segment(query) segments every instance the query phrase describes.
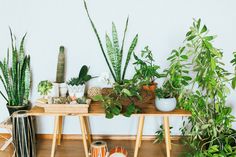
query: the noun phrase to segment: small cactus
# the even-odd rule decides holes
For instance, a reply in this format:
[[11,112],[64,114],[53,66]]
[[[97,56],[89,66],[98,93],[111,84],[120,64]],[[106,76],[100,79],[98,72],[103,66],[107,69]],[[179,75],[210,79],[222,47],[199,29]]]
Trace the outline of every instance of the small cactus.
[[65,81],[64,74],[65,76],[65,59],[64,46],[60,46],[58,58],[57,68],[56,79],[56,83],[64,83]]

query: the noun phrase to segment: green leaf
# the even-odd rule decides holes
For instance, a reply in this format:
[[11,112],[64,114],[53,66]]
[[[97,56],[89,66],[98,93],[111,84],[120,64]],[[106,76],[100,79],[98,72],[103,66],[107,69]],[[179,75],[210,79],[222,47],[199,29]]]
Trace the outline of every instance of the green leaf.
[[235,76],[232,80],[232,88],[235,89],[236,85],[236,78]]
[[195,35],[191,35],[193,36],[189,36],[187,39],[187,41],[189,41],[195,38],[197,36]]
[[132,96],[131,92],[127,89],[123,89],[122,92],[123,93],[124,93],[128,96]]
[[207,29],[206,25],[204,25],[200,33],[203,33],[207,31]]
[[180,57],[186,60],[188,59],[188,56],[186,55],[181,55]]
[[127,68],[128,65],[130,61],[131,57],[132,54],[137,44],[138,40],[138,33],[133,40],[129,49],[128,52],[126,59],[126,60],[123,72],[122,79],[123,80],[124,80]]
[[113,107],[111,110],[114,115],[119,115],[120,113],[120,109],[117,107]]
[[93,97],[92,96],[93,101],[103,101],[104,100],[102,95],[97,95]]

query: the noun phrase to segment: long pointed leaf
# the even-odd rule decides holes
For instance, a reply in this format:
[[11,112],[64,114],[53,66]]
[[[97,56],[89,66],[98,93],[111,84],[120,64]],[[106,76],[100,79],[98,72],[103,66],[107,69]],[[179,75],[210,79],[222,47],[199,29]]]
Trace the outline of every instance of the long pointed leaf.
[[127,68],[128,65],[131,58],[133,52],[137,44],[138,38],[138,33],[133,40],[130,47],[127,55],[126,60],[125,66],[123,72],[122,80],[124,80]]
[[127,28],[128,28],[129,17],[127,17],[125,28],[123,36],[121,48],[120,52],[121,56],[121,62],[120,60],[121,64],[122,65],[123,52],[125,39],[126,37]]
[[84,0],[84,6],[88,17],[93,29],[96,36],[98,40],[99,44],[100,47],[106,62],[111,73],[113,78],[115,81],[116,83],[116,78],[114,73],[111,67],[111,65],[110,65],[104,50],[100,37],[95,26],[95,25],[92,20],[89,13],[87,6],[86,1]]

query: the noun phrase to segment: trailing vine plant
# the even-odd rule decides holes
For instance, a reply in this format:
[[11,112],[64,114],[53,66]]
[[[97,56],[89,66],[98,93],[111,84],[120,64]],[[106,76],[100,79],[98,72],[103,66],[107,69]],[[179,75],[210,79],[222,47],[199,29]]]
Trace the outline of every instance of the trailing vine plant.
[[182,108],[191,111],[192,115],[189,119],[188,123],[184,123],[184,127],[182,129],[183,135],[189,135],[188,142],[193,151],[185,156],[204,157],[232,157],[236,156],[236,132],[232,128],[232,123],[235,119],[231,114],[232,108],[225,105],[227,96],[230,91],[228,87],[230,73],[224,69],[224,65],[221,61],[224,53],[218,48],[214,47],[213,42],[214,36],[208,34],[208,30],[206,26],[201,24],[201,19],[197,20],[194,20],[193,24],[186,35],[185,46],[186,44],[186,53],[192,60],[192,66],[193,76],[192,87],[189,92],[184,95],[179,101]]

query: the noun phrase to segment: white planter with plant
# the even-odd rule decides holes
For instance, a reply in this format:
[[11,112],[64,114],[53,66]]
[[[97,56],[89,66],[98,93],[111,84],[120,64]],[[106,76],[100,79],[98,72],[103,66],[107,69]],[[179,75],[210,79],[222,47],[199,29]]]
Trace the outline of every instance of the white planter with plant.
[[50,93],[52,93],[53,86],[52,82],[51,82],[47,80],[43,80],[45,81],[41,81],[38,85],[38,92],[39,92],[41,96],[43,96],[44,99],[49,99],[47,98],[52,96],[51,95]]
[[88,82],[91,78],[92,80],[92,76],[90,75],[88,75],[89,68],[85,65],[83,65],[79,73],[79,76],[77,77],[71,78],[71,80],[67,82],[68,85],[69,95],[72,99],[73,100],[80,98],[82,98],[84,95],[86,86],[86,82]]

